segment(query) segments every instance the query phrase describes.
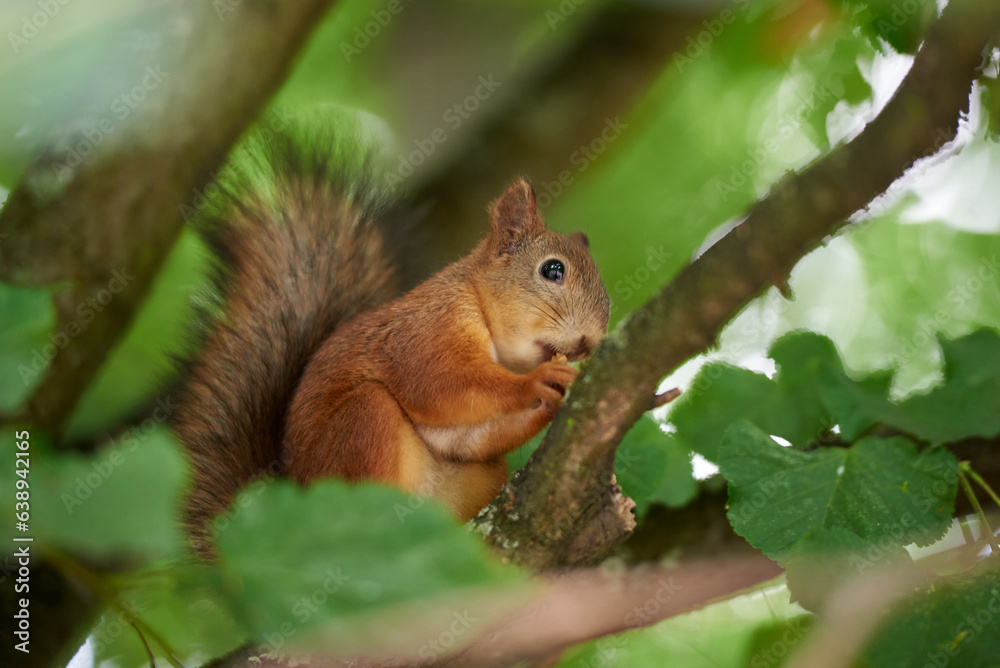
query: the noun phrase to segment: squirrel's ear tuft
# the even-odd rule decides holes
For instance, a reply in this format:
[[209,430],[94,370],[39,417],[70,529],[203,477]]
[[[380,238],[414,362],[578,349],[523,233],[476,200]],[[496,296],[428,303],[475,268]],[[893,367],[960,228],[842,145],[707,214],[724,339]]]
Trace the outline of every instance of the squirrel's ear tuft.
[[537,205],[534,191],[529,181],[523,177],[515,180],[492,206],[490,211],[491,219],[491,237],[493,237],[498,255],[512,252],[516,239],[537,235],[545,230],[545,224],[537,210]]

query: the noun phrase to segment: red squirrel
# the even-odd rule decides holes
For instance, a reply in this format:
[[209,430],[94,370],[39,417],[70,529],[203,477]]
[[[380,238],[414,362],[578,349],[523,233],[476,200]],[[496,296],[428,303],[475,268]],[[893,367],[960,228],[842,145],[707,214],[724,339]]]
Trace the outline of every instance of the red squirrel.
[[[224,301],[223,316],[206,334],[201,352],[191,364],[173,425],[189,456],[194,480],[184,516],[193,547],[204,556],[212,556],[210,519],[225,510],[241,487],[256,477],[279,472],[303,484],[322,477],[378,481],[439,499],[462,520],[470,519],[495,497],[508,478],[504,456],[534,436],[551,420],[578,371],[566,363],[586,357],[607,331],[610,302],[583,234],[565,236],[546,228],[529,181],[517,178],[489,208],[490,233],[470,253],[394,300],[394,262],[380,218],[389,205],[368,177],[340,166],[330,148],[282,134],[258,139],[246,151],[258,173],[231,167],[220,200],[204,214],[199,231],[216,253],[217,285]],[[262,192],[260,173],[269,184]]]

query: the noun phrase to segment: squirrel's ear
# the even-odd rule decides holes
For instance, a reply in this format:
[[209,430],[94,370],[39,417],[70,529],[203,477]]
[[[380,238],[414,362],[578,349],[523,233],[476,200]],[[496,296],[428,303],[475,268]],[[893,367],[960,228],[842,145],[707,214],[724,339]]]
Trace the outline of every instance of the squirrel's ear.
[[580,232],[576,232],[569,235],[569,239],[573,242],[579,245],[584,249],[589,251],[589,239],[584,233]]
[[517,239],[539,234],[545,230],[545,224],[537,210],[535,194],[529,180],[520,177],[512,183],[491,208],[491,233],[498,256],[511,252]]

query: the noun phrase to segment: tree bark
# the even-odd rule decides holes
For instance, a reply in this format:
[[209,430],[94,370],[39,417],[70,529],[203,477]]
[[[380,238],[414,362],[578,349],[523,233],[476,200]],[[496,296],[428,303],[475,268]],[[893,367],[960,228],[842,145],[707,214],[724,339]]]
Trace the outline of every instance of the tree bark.
[[[644,627],[706,605],[723,596],[761,584],[778,576],[781,569],[759,553],[733,558],[699,560],[673,568],[654,564],[619,572],[591,569],[538,579],[530,598],[492,622],[470,628],[471,643],[454,643],[458,649],[430,658],[415,649],[410,654],[382,656],[375,652],[368,656],[345,657],[314,650],[305,655],[263,654],[248,645],[210,663],[206,668],[290,668],[295,665],[316,668],[403,668],[408,666],[493,667],[511,666],[527,661],[541,661],[585,641],[632,629]],[[455,606],[478,618],[482,617],[474,597],[471,602],[456,601]]]
[[[24,287],[66,282],[68,286],[54,297],[58,318],[55,342],[57,350],[28,404],[28,420],[56,436],[81,395],[130,322],[182,228],[184,207],[194,207],[194,199],[245,127],[252,122],[275,89],[283,82],[292,60],[331,0],[307,0],[293,3],[164,3],[156,10],[162,41],[172,45],[170,53],[159,52],[163,80],[133,112],[129,123],[98,144],[79,166],[70,169],[65,155],[51,150],[33,162],[0,214],[0,232],[8,234],[0,248],[0,279]],[[73,146],[84,138],[77,134],[66,145]]]
[[[110,350],[122,336],[183,226],[182,206],[193,207],[196,190],[202,189],[233,143],[283,80],[296,54],[331,0],[305,0],[293,3],[224,3],[218,15],[213,2],[166,3],[157,23],[166,33],[164,41],[175,44],[179,59],[171,61],[166,53],[162,70],[169,73],[154,92],[161,105],[152,100],[136,109],[133,126],[119,128],[93,151],[85,161],[53,188],[53,164],[66,157],[51,152],[35,160],[0,214],[0,279],[26,287],[66,282],[69,286],[54,297],[58,313],[57,336],[66,339],[29,402],[27,420],[55,436]],[[27,665],[48,665],[96,610],[97,603],[64,574],[40,561],[33,576],[44,578],[32,606],[32,651]],[[0,609],[14,611],[16,593],[4,586]],[[85,323],[77,309],[82,305],[93,310],[95,318]],[[87,306],[88,299],[100,300],[102,291],[112,296],[111,302]]]
[[724,326],[755,296],[771,285],[783,286],[794,263],[844,225],[847,218],[885,190],[917,159],[937,152],[942,136],[953,137],[962,111],[967,109],[970,87],[984,61],[984,47],[1000,26],[1000,5],[969,0],[953,0],[932,29],[909,74],[882,113],[854,141],[840,147],[803,172],[783,178],[750,211],[748,217],[687,268],[649,302],[634,312],[599,345],[554,421],[544,441],[523,470],[473,522],[476,528],[502,557],[538,571],[596,563],[610,554],[634,529],[630,500],[623,497],[612,474],[616,448],[627,430],[651,407],[658,381],[686,360],[711,346]]

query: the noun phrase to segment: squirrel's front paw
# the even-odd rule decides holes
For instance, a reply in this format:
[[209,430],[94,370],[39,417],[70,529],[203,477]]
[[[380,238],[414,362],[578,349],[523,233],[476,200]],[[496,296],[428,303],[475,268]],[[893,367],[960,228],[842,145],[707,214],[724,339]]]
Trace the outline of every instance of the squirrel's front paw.
[[544,406],[553,412],[561,406],[566,390],[578,374],[577,370],[569,366],[565,355],[557,354],[551,360],[540,365],[529,374],[528,393],[526,405],[531,408]]

